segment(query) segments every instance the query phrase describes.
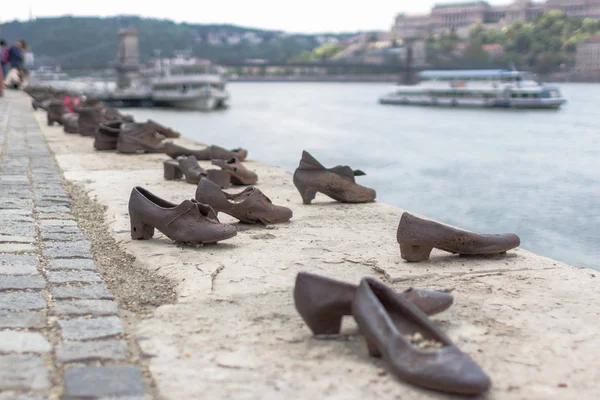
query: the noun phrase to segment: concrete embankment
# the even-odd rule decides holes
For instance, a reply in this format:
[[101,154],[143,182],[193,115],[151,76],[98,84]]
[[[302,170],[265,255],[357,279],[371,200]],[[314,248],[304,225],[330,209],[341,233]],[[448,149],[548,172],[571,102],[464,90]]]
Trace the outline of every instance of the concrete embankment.
[[[44,113],[35,113],[65,178],[105,209],[104,216],[110,236],[115,240],[113,247],[94,247],[95,256],[122,250],[135,258],[134,264],[170,281],[176,289],[176,301],[141,313],[131,327],[144,356],[149,358],[149,368],[161,396],[166,399],[424,399],[452,398],[402,383],[385,371],[383,361],[369,357],[364,342],[351,318],[345,319],[342,337],[332,340],[315,340],[295,310],[292,297],[295,274],[304,270],[355,283],[363,276],[379,277],[401,291],[411,286],[451,291],[456,301],[450,309],[432,319],[467,353],[491,376],[494,385],[486,399],[600,399],[600,337],[600,312],[598,272],[577,268],[518,249],[497,257],[460,257],[434,250],[429,262],[411,264],[401,261],[395,231],[403,210],[383,203],[352,205],[334,203],[320,195],[312,206],[303,206],[290,173],[252,160],[245,164],[259,174],[259,188],[276,203],[294,209],[292,222],[268,227],[243,225],[224,215],[220,220],[237,225],[239,235],[215,246],[181,247],[159,233],[150,241],[131,241],[127,208],[131,188],[139,185],[175,203],[194,197],[195,185],[163,179],[162,154],[130,156],[94,151],[91,139],[64,133],[59,127],[46,127]],[[132,284],[126,268],[121,278],[108,283],[123,309],[128,309],[121,286]],[[80,224],[89,225],[96,214],[78,213]],[[184,138],[176,142],[195,145]]]

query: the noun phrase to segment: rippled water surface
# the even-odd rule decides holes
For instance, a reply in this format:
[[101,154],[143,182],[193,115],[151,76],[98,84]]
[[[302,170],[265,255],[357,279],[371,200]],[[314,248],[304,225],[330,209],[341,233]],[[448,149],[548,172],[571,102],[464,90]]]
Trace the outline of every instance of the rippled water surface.
[[600,269],[600,85],[566,84],[560,86],[569,103],[560,111],[533,111],[453,109],[383,106],[377,103],[377,97],[389,90],[390,85],[381,84],[296,83],[233,83],[228,86],[232,95],[229,110],[210,113],[143,109],[127,110],[140,119],[150,117],[179,130],[185,135],[201,142],[229,147],[242,146],[249,149],[251,158],[282,167],[291,172],[297,167],[302,149],[308,150],[325,165],[347,164],[368,174],[358,181],[377,190],[379,200],[470,230],[489,233],[514,232],[520,234],[523,248],[575,265]]

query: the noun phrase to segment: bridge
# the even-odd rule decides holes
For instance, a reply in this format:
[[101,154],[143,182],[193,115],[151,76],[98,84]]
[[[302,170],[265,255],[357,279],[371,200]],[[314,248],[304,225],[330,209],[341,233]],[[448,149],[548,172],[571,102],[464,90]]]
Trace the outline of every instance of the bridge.
[[317,62],[311,63],[294,62],[290,63],[278,62],[259,63],[247,62],[223,62],[219,64],[225,67],[231,72],[246,75],[265,75],[269,74],[282,75],[334,75],[357,74],[398,74],[404,72],[406,68],[399,64],[386,63],[382,64],[368,63]]

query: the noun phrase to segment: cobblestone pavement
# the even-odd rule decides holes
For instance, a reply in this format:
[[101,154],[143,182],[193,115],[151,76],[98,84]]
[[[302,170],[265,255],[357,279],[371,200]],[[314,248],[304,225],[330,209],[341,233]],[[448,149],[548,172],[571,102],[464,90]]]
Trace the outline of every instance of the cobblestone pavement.
[[112,398],[133,400],[150,398],[140,366],[128,361],[131,357],[121,320],[117,315],[118,307],[97,269],[90,252],[90,244],[80,231],[70,209],[70,195],[64,190],[60,172],[28,104],[9,95],[0,101],[0,372],[0,400],[76,399]]

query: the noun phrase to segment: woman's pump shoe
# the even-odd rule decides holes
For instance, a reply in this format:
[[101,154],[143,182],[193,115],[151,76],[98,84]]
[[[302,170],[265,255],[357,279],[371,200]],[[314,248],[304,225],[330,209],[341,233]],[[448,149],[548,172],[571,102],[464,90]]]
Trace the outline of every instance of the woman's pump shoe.
[[302,158],[299,165],[294,174],[293,179],[294,184],[300,193],[304,204],[311,204],[317,192],[322,193],[337,201],[349,203],[362,203],[374,201],[376,194],[375,190],[359,185],[355,183],[355,176],[366,175],[361,170],[353,170],[347,166],[338,166],[328,169],[321,164],[312,156],[308,152],[303,151]]
[[405,212],[402,216],[397,231],[397,240],[399,244],[402,258],[410,262],[415,262],[428,260],[432,249],[436,248],[448,252],[469,255],[496,254],[505,252],[520,245],[520,240],[518,236],[510,233],[502,234],[478,234],[458,229],[433,221],[422,219]]
[[458,394],[475,395],[487,391],[491,384],[489,377],[469,356],[459,350],[445,334],[419,309],[387,286],[371,278],[364,278],[356,291],[352,304],[352,314],[365,338],[370,355],[383,358],[391,372],[400,379],[411,384],[429,389]]
[[[296,308],[314,335],[329,334],[338,334],[340,330],[342,317],[346,315],[351,315],[352,303],[357,289],[356,285],[301,271],[297,276],[294,291],[294,297]],[[453,304],[453,297],[447,293],[429,290],[409,288],[403,292],[393,292],[398,296],[402,297],[413,304],[429,316],[445,311]]]

